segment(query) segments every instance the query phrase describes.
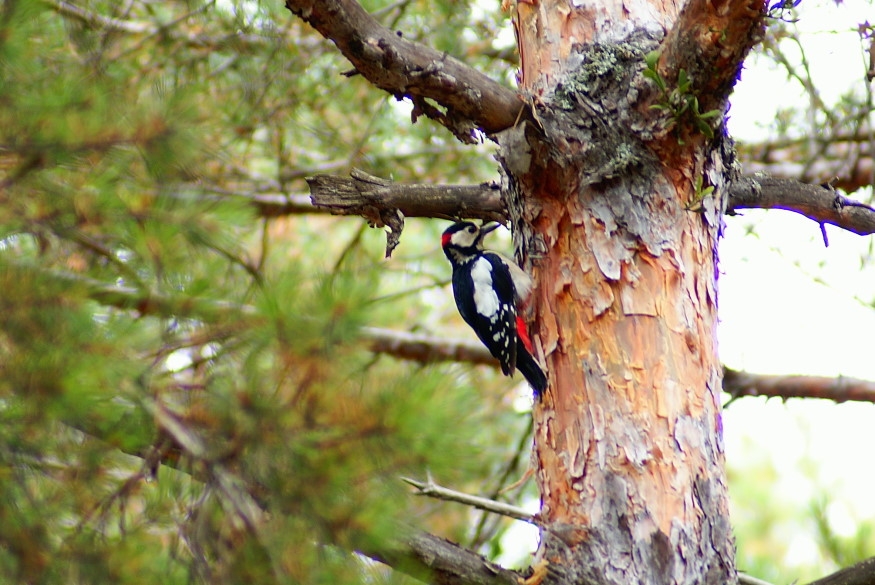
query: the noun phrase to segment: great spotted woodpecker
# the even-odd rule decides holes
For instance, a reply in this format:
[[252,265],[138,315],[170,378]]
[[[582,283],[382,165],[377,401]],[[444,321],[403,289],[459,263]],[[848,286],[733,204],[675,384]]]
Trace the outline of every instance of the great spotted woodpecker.
[[452,283],[455,301],[461,316],[500,363],[502,372],[510,377],[518,368],[538,395],[544,392],[547,386],[547,378],[532,355],[532,347],[523,318],[516,311],[526,301],[531,291],[531,278],[511,260],[496,252],[484,250],[482,242],[484,236],[498,227],[498,223],[481,227],[469,222],[458,222],[446,229],[442,235],[441,246],[453,269]]

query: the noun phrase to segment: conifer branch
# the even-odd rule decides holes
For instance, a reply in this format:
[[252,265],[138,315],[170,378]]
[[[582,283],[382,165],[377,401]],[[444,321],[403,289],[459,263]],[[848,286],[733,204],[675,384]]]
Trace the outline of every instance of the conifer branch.
[[[153,315],[207,319],[254,317],[257,313],[255,307],[218,300],[191,297],[177,298],[104,283],[78,275],[55,271],[39,270],[41,275],[57,279],[72,286],[82,287],[90,298],[105,305],[127,310],[136,310],[145,315]],[[847,401],[875,402],[875,382],[844,377],[786,376],[774,376],[754,374],[724,368],[724,391],[734,396],[764,396],[784,398],[822,398],[841,403]],[[363,339],[368,342],[372,351],[389,355],[401,359],[424,363],[450,361],[497,367],[498,363],[483,345],[472,339],[465,340],[453,339],[380,328],[364,327],[361,331]]]
[[464,143],[475,143],[479,140],[474,131],[478,128],[489,135],[513,126],[526,107],[515,92],[454,58],[421,44],[404,39],[401,31],[393,31],[383,26],[355,0],[286,0],[286,7],[334,43],[355,68],[355,73],[360,74],[375,86],[386,91],[399,99],[410,98],[414,103],[413,118],[424,115],[443,125]]
[[489,512],[527,522],[533,523],[533,515],[519,507],[489,499],[464,493],[441,486],[435,483],[431,477],[425,482],[406,477],[400,477],[403,481],[418,489],[416,494],[427,496],[446,501],[456,502]]
[[204,34],[199,28],[197,32],[186,30],[181,26],[181,21],[176,21],[177,26],[169,26],[142,20],[125,19],[107,16],[101,14],[62,0],[42,0],[42,2],[64,17],[78,22],[92,29],[124,34],[149,37],[159,35],[163,35],[173,40],[180,41],[193,48],[216,50],[226,48],[231,40],[238,46],[263,47],[274,47],[284,39],[281,35],[269,36],[238,32],[233,35],[212,36]]
[[[480,555],[448,540],[420,531],[411,531],[389,542],[377,543],[370,539],[356,551],[402,572],[436,585],[518,585],[522,580],[521,574],[491,562]],[[191,475],[195,480],[209,482],[231,506],[250,532],[256,536],[268,513],[275,513],[265,504],[252,495],[262,491],[261,487],[247,482],[244,478],[232,472],[210,455],[204,440],[182,420],[151,399],[145,398],[143,405],[153,416],[158,427],[186,456],[201,464],[184,467],[172,465],[177,470]],[[168,464],[165,460],[155,461],[150,447],[138,450],[124,449],[125,453],[141,459],[150,467],[156,463]],[[94,438],[117,446],[117,441],[103,435],[97,427],[85,428],[75,424],[76,428]]]

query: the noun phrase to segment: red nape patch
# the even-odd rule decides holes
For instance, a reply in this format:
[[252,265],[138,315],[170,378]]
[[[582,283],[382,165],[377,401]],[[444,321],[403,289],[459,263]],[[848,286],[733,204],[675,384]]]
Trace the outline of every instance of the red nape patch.
[[443,233],[441,237],[441,243],[442,247],[446,247],[449,243],[451,239],[452,235],[453,234],[447,233]]
[[522,317],[517,315],[516,320],[516,324],[518,336],[529,353],[533,353],[532,343],[528,334],[527,327]]

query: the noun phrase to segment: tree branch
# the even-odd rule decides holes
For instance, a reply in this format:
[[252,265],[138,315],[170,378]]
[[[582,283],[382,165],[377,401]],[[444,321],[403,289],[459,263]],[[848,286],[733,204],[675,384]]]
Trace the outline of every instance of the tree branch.
[[872,585],[875,581],[875,556],[848,567],[844,568],[832,574],[812,582],[808,585]]
[[406,217],[433,217],[481,219],[487,221],[504,221],[506,217],[499,186],[493,183],[484,183],[477,185],[400,184],[369,175],[355,168],[349,178],[326,175],[318,175],[307,179],[311,192],[313,206],[327,208],[331,213],[341,215],[360,215],[369,219],[390,210],[398,210]]
[[[875,402],[875,382],[843,377],[834,378],[807,376],[773,376],[741,372],[724,367],[723,390],[734,396],[765,396],[783,398],[816,398],[829,399],[839,403],[847,401]],[[472,340],[453,340],[386,329],[364,328],[363,332],[371,342],[371,350],[398,358],[424,363],[444,361],[460,362],[497,367],[498,363],[480,342]]]
[[[399,210],[407,217],[434,217],[482,219],[492,221],[505,221],[506,215],[499,191],[493,184],[443,186],[398,184],[355,171],[351,178],[320,175],[308,179],[313,205],[335,214],[363,216],[370,219],[384,212]],[[860,235],[875,234],[875,209],[869,206],[840,195],[830,188],[802,183],[794,180],[773,178],[765,175],[744,176],[731,184],[727,213],[732,214],[742,209],[781,209],[796,212],[820,224],[828,223]],[[257,203],[262,213],[278,214],[275,207],[273,211],[265,201],[261,200]]]
[[423,495],[447,501],[455,502],[470,506],[478,509],[523,521],[533,523],[533,515],[522,508],[505,503],[457,491],[435,484],[430,476],[426,482],[419,481],[411,478],[402,477],[401,479],[417,489],[416,495]]
[[875,382],[845,377],[785,376],[749,374],[724,367],[723,390],[733,396],[762,396],[784,398],[816,398],[833,400],[838,403],[849,401],[875,402]]
[[498,362],[491,355],[484,345],[478,341],[450,339],[401,331],[368,327],[364,327],[361,332],[369,342],[371,351],[382,353],[401,359],[425,363],[449,361],[482,365],[497,366]]
[[738,581],[739,585],[773,585],[770,583],[751,576],[744,573],[738,572]]
[[[103,283],[74,274],[17,266],[18,269],[30,268],[38,271],[43,277],[56,279],[71,286],[81,287],[90,298],[102,304],[127,310],[136,310],[145,315],[175,316],[202,319],[242,319],[254,317],[257,313],[255,307],[216,300],[199,298],[183,298],[177,299]],[[752,374],[724,368],[724,390],[734,396],[768,396],[784,398],[823,398],[839,402],[850,401],[875,402],[875,382],[842,377],[836,378],[801,376],[773,376]],[[387,329],[363,327],[362,337],[369,342],[371,351],[422,363],[446,361],[460,362],[497,367],[498,363],[480,342],[473,340],[457,340]]]
[[875,209],[869,206],[842,196],[829,187],[801,183],[795,180],[774,178],[764,175],[745,176],[731,185],[728,209],[730,213],[744,208],[783,209],[798,213],[820,224],[831,224],[859,235],[867,235],[875,233]]
[[702,112],[717,108],[722,111],[725,101],[738,78],[744,58],[750,50],[762,37],[765,8],[764,0],[688,0],[682,9],[675,24],[662,43],[659,72],[667,80],[676,80],[681,70],[685,70],[692,83]]
[[489,135],[512,126],[524,110],[524,105],[515,92],[451,57],[424,45],[406,40],[401,34],[384,27],[354,0],[287,0],[286,7],[334,43],[342,53],[368,81],[398,98],[409,97],[414,103],[413,119],[423,114],[446,127],[463,142],[476,143],[475,129],[480,128]]
[[57,0],[41,0],[47,5],[66,18],[77,21],[92,29],[135,35],[150,36],[165,35],[169,38],[182,42],[191,47],[214,50],[228,47],[231,40],[238,45],[257,47],[274,47],[283,41],[282,35],[270,36],[238,32],[231,35],[209,36],[200,31],[193,32],[180,26],[170,27],[148,21],[121,19],[103,15],[65,1]]
[[848,120],[842,119],[843,126],[838,130],[830,127],[819,128],[819,134],[815,137],[805,136],[800,138],[771,140],[757,144],[737,144],[737,151],[744,168],[748,174],[764,173],[774,177],[817,183],[827,181],[835,187],[849,193],[871,185],[875,174],[875,157],[873,153],[872,135],[865,124],[852,131],[846,131]]
[[404,538],[403,545],[391,550],[376,551],[361,551],[366,555],[403,572],[427,582],[442,585],[518,585],[524,581],[520,573],[503,568],[479,555],[445,539],[423,532],[418,531]]

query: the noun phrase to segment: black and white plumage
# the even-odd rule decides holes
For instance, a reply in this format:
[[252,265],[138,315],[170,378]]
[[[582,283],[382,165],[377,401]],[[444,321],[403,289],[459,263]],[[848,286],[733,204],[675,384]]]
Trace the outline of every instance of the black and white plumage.
[[511,260],[496,252],[484,250],[482,242],[484,236],[496,228],[499,224],[481,227],[471,222],[459,222],[446,229],[442,236],[442,247],[453,268],[452,281],[455,301],[460,314],[499,362],[503,373],[510,377],[518,368],[539,396],[546,388],[548,383],[545,374],[532,355],[532,349],[525,323],[517,311],[527,299],[531,291],[531,278]]

